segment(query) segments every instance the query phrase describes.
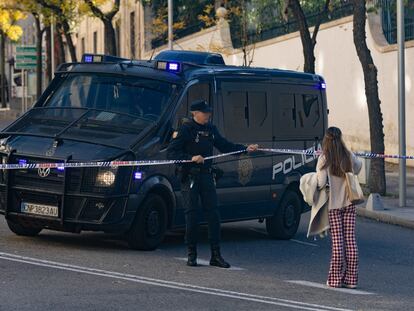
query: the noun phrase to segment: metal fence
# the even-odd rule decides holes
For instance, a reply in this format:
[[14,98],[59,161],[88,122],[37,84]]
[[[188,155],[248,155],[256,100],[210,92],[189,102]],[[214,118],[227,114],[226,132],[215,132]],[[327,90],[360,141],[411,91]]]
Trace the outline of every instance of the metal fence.
[[[299,30],[298,24],[295,19],[287,22],[284,21],[280,18],[274,18],[274,22],[259,31],[254,30],[247,33],[247,38],[242,38],[241,31],[242,26],[240,20],[234,19],[229,21],[232,35],[232,42],[234,47],[238,48],[242,46],[242,41],[244,40],[250,44],[266,40],[283,35],[294,32]],[[322,18],[322,23],[348,16],[352,14],[352,5],[349,3],[342,3],[336,7]],[[174,39],[179,39],[199,31],[204,27],[203,23],[201,22],[196,24],[186,26],[184,29],[174,31]],[[167,43],[167,33],[151,40],[151,44],[152,48],[156,48]],[[321,13],[322,12],[319,11],[315,12],[308,12],[306,15],[308,23],[310,27],[315,25]]]
[[[261,30],[260,32],[252,31],[248,34],[247,38],[243,38],[239,35],[240,31],[238,31],[238,25],[231,24],[232,34],[237,34],[232,36],[232,41],[235,48],[241,47],[243,40],[249,44],[255,43],[274,38],[280,36],[295,32],[299,30],[299,25],[295,19],[291,19],[291,20],[287,22],[281,21],[277,21],[271,26]],[[334,20],[351,15],[353,11],[351,3],[344,3],[339,5],[327,14],[324,14],[322,17],[321,23],[325,23]],[[322,12],[319,11],[315,12],[306,14],[307,23],[310,28],[315,25],[319,19]]]
[[[299,27],[297,21],[293,19],[287,22],[282,21],[279,19],[275,19],[274,23],[259,31],[253,30],[249,31],[246,36],[242,37],[241,25],[239,20],[230,21],[233,47],[237,48],[243,47],[243,42],[248,44],[252,44],[287,34],[298,31]],[[397,41],[396,4],[396,0],[373,0],[371,3],[373,8],[378,11],[381,16],[383,32],[386,39],[389,44],[395,44]],[[350,2],[344,2],[335,7],[329,13],[322,16],[322,24],[336,19],[348,16],[353,14],[353,8]],[[414,5],[410,0],[405,8],[405,41],[414,40]],[[202,22],[188,26],[183,29],[178,30],[174,32],[175,39],[179,39],[199,31],[204,27]],[[320,17],[321,11],[311,13],[306,14],[308,25],[310,27],[315,25]],[[167,37],[165,33],[164,35],[153,39],[151,42],[152,49],[167,43]]]
[[[394,0],[373,0],[374,8],[378,9],[381,16],[382,26],[383,32],[386,39],[389,44],[393,44],[397,43],[397,27],[396,8],[397,2]],[[414,5],[409,0],[405,7],[404,22],[405,20],[405,41],[414,40]]]

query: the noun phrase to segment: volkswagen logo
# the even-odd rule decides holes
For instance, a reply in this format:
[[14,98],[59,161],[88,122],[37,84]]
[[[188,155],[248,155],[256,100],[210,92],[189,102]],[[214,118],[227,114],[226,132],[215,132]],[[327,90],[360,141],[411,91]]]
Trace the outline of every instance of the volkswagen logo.
[[38,168],[38,175],[43,178],[47,177],[50,173],[50,168]]

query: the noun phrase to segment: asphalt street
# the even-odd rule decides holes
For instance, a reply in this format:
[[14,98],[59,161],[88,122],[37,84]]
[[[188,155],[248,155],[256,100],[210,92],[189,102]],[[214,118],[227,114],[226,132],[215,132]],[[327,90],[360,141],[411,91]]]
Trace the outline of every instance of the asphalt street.
[[[8,230],[4,217],[0,217],[0,310],[210,310],[329,310],[333,311],[356,310],[413,310],[414,248],[412,230],[359,218],[357,222],[357,232],[360,257],[360,281],[358,290],[330,289],[325,286],[330,256],[330,239],[306,239],[306,231],[309,215],[304,214],[297,236],[289,241],[270,240],[265,233],[265,226],[256,221],[244,222],[223,225],[223,256],[234,265],[232,269],[226,270],[208,266],[209,254],[206,228],[201,231],[203,238],[199,250],[201,267],[191,268],[185,265],[185,248],[183,244],[183,232],[172,232],[158,250],[151,252],[131,251],[120,237],[96,233],[69,234],[45,230],[36,238],[18,237]],[[9,122],[0,120],[0,129]]]
[[412,230],[358,218],[357,231],[360,256],[360,285],[357,290],[339,289],[329,289],[325,286],[330,254],[330,239],[306,239],[308,215],[304,214],[297,237],[289,241],[271,240],[266,236],[264,225],[254,221],[227,224],[223,225],[223,256],[233,264],[233,269],[225,270],[208,266],[209,252],[205,228],[201,231],[203,237],[199,252],[203,265],[195,268],[186,267],[182,232],[171,232],[160,248],[152,252],[129,251],[125,242],[118,237],[97,233],[70,234],[44,230],[35,238],[19,237],[9,231],[2,216],[0,222],[0,310],[323,310],[412,310],[414,306],[413,288],[414,270],[414,251]]

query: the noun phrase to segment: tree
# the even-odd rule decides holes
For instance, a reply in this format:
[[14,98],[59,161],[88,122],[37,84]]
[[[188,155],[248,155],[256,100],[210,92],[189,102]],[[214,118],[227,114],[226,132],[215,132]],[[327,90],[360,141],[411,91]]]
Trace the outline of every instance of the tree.
[[[147,7],[151,7],[152,13],[152,18],[151,23],[146,24],[145,27],[149,28],[149,33],[151,34],[152,38],[151,46],[154,47],[154,40],[162,43],[166,42],[167,38],[168,28],[168,7],[160,5],[158,2],[154,1],[152,2],[148,1],[144,3]],[[176,22],[173,22],[173,38],[177,38],[177,34],[176,31],[183,29],[187,26],[184,20],[178,20],[176,14],[177,6],[174,6],[174,13],[173,20]]]
[[115,30],[112,23],[113,19],[118,12],[120,8],[120,0],[115,0],[111,9],[106,14],[98,7],[107,1],[102,1],[84,0],[89,7],[93,15],[100,19],[104,25],[104,40],[105,54],[113,55],[117,55],[117,50]]
[[47,28],[50,23],[51,10],[44,8],[34,0],[20,0],[19,7],[23,12],[29,13],[33,16],[35,21],[36,35],[36,96],[37,100],[41,95],[42,91],[42,80],[43,76],[42,63],[42,51],[43,35]]
[[[236,41],[236,46],[240,46],[242,52],[243,66],[251,66],[254,59],[255,45],[257,41],[257,36],[260,34],[262,26],[262,22],[259,15],[260,8],[267,3],[267,0],[254,0],[250,1],[242,0],[229,0],[221,3],[221,5],[227,8],[227,13],[226,20],[229,22],[233,41]],[[217,17],[215,15],[214,4],[206,4],[202,13],[198,15],[198,18],[206,28],[216,25],[218,21]]]
[[[179,31],[184,30],[186,36],[203,28],[198,18],[198,15],[202,13],[203,7],[203,3],[212,1],[206,0],[195,1],[193,0],[173,0],[173,38],[176,39],[182,37],[183,33]],[[162,44],[166,43],[168,30],[168,8],[166,0],[144,0],[143,3],[146,9],[150,9],[152,18],[151,23],[146,23],[145,27],[147,28],[152,37],[151,47],[156,47]]]
[[51,10],[53,13],[53,17],[57,24],[60,25],[64,36],[65,36],[72,62],[77,62],[76,50],[71,36],[71,29],[70,24],[73,22],[77,22],[80,17],[77,1],[53,0],[37,0],[35,1],[44,8]]
[[[380,105],[381,103],[378,92],[377,70],[366,42],[366,1],[358,0],[352,0],[353,4],[353,38],[359,60],[361,64],[364,76],[365,88],[365,92],[367,101],[370,131],[371,153],[384,154],[385,149],[384,142],[383,119]],[[370,191],[374,193],[385,195],[386,191],[386,185],[384,159],[376,158],[372,158],[371,163],[369,181]]]
[[307,19],[301,4],[299,0],[285,0],[286,6],[286,10],[290,10],[297,22],[299,27],[299,30],[303,48],[304,60],[304,72],[315,73],[315,57],[314,50],[317,42],[316,40],[318,33],[323,17],[327,15],[331,0],[324,0],[324,4],[322,10],[319,15],[313,31],[312,36],[310,33],[308,24]]
[[32,14],[35,20],[36,34],[36,89],[36,98],[39,99],[42,93],[42,79],[43,75],[42,64],[42,57],[43,53],[42,49],[43,35],[45,32],[48,26],[43,26],[42,28],[41,14],[38,13],[40,12],[33,11]]
[[0,1],[0,35],[1,39],[0,46],[0,93],[2,105],[4,109],[7,105],[6,97],[5,68],[5,42],[7,38],[13,41],[17,41],[23,33],[23,31],[21,27],[15,24],[19,20],[25,18],[25,15],[19,10],[14,7],[14,3],[9,1]]

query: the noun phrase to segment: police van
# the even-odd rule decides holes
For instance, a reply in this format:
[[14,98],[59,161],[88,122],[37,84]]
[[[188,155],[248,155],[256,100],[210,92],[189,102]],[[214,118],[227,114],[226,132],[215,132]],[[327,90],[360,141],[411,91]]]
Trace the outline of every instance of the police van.
[[[80,63],[67,63],[60,66],[52,82],[31,109],[0,133],[0,159],[3,164],[58,163],[141,160],[160,161],[167,159],[166,150],[182,119],[189,116],[189,106],[194,100],[205,99],[213,108],[212,121],[228,140],[241,144],[257,143],[262,148],[314,149],[318,147],[327,125],[327,106],[324,81],[321,76],[285,70],[226,66],[220,54],[184,51],[164,51],[151,61],[130,60],[103,55],[85,54]],[[149,166],[17,169],[0,171],[0,213],[4,214],[10,230],[19,235],[35,237],[43,228],[78,233],[88,230],[123,234],[131,248],[147,250],[154,249],[162,242],[167,231],[185,227],[184,206],[180,191],[180,181],[176,173],[176,165],[153,165]],[[222,222],[231,222],[256,219],[265,220],[268,234],[271,238],[288,239],[296,234],[302,211],[307,209],[299,190],[299,180],[302,175],[315,169],[315,156],[257,151],[253,153],[217,158],[213,165],[225,173],[216,183]]]

